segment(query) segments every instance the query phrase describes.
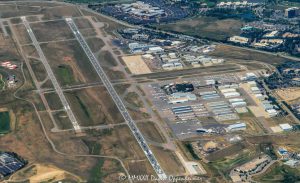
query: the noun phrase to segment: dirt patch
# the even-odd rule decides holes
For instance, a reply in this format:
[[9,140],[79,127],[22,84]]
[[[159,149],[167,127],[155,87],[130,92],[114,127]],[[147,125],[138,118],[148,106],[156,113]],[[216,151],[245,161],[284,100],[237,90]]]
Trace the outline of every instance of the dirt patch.
[[13,181],[25,180],[29,180],[30,182],[34,182],[59,181],[63,180],[67,178],[72,180],[75,181],[81,182],[83,180],[82,179],[68,172],[58,168],[51,165],[34,164],[18,173],[14,175],[9,179]]
[[300,95],[300,89],[298,88],[289,88],[285,89],[282,89],[276,90],[276,92],[279,96],[279,97],[285,101],[290,102],[294,100],[295,100],[299,99]]
[[136,55],[138,56],[130,56],[122,57],[123,60],[129,69],[131,73],[138,75],[139,74],[144,74],[151,73],[151,71],[147,65],[142,58],[141,55]]

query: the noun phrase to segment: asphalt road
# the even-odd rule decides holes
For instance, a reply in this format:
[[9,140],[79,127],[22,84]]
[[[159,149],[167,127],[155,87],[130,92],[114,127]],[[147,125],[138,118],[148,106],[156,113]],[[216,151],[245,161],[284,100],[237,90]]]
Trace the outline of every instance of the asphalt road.
[[42,62],[51,81],[53,85],[55,90],[59,97],[70,120],[72,124],[74,129],[79,132],[80,131],[80,127],[70,107],[58,82],[42,50],[27,20],[26,21],[26,17],[21,17],[22,20],[33,43],[37,51],[41,61]]
[[70,18],[66,18],[66,21],[75,36],[86,54],[97,73],[108,91],[119,110],[127,123],[134,136],[138,142],[144,152],[150,163],[160,179],[163,180],[167,178],[166,174],[165,174],[151,150],[146,142],[146,141],[137,127],[136,123],[135,122],[131,117],[125,106],[115,90],[112,84],[96,58],[89,47],[85,40],[79,31],[76,25],[72,19]]

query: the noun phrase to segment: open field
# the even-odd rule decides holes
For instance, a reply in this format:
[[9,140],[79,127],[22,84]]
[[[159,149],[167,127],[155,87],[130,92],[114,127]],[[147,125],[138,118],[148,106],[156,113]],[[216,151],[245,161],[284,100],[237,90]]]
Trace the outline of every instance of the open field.
[[15,35],[19,41],[21,45],[22,44],[30,44],[31,42],[31,40],[25,27],[23,24],[16,24],[18,25],[14,25],[12,26],[15,31],[14,30]]
[[144,122],[142,123],[138,123],[138,126],[140,130],[146,139],[148,139],[155,142],[161,143],[165,143],[166,141],[166,140],[162,134],[160,132],[156,124],[152,122]]
[[245,149],[247,145],[246,145],[242,143],[239,143],[232,145],[223,149],[212,153],[206,157],[207,160],[212,161],[216,161],[221,159],[227,156],[231,156],[235,154],[237,152],[241,151]]
[[[282,63],[286,61],[288,61],[289,60],[275,55],[272,55],[264,53],[256,52],[257,51],[246,50],[242,48],[235,47],[227,45],[219,45],[215,48],[217,49],[209,55],[213,56],[220,57],[227,59],[238,59],[242,61],[247,62],[251,63],[251,61],[257,61],[262,62],[273,65],[277,65]],[[243,64],[242,62],[240,63]]]
[[133,106],[133,107],[140,108],[144,107],[144,105],[142,101],[140,100],[139,95],[135,92],[129,92],[124,98],[125,101],[129,104]]
[[123,60],[129,69],[131,73],[136,74],[144,74],[151,73],[151,71],[140,55],[136,55],[138,56],[130,56],[122,57]]
[[226,19],[222,20],[212,17],[193,17],[195,18],[186,19],[181,21],[177,21],[176,23],[163,24],[156,26],[159,29],[167,31],[182,33],[193,36],[215,40],[226,40],[226,38],[240,33],[240,29],[242,26],[244,22],[240,20],[232,19]]
[[177,157],[175,153],[165,149],[159,148],[161,147],[150,146],[151,149],[156,156],[157,159],[160,164],[164,170],[168,175],[180,175],[184,174],[185,170],[180,161]]
[[87,18],[80,17],[75,19],[74,18],[74,22],[75,22],[77,26],[80,31],[84,29],[93,29],[93,25],[91,24]]
[[95,96],[95,91],[92,91],[92,89],[84,89],[86,90],[68,92],[64,92],[74,113],[78,120],[80,125],[83,126],[92,126],[96,125],[107,124],[108,122],[107,116],[103,110],[106,107],[99,104],[99,97]]
[[149,114],[142,109],[136,109],[129,106],[127,106],[127,110],[128,110],[133,120],[145,120],[145,121],[150,119],[152,117]]
[[49,63],[51,66],[61,86],[70,85],[101,81],[100,80],[97,75],[89,61],[84,52],[77,41],[68,41],[66,42],[53,43],[42,44],[41,46]]
[[86,41],[92,51],[93,53],[94,51],[94,53],[99,51],[105,44],[102,39],[95,37],[91,38],[86,39]]
[[101,51],[98,56],[98,58],[99,62],[103,65],[101,66],[108,67],[113,67],[118,65],[117,61],[115,60],[109,51]]
[[34,59],[33,58],[29,59],[30,61],[30,66],[31,66],[34,73],[36,77],[39,82],[44,81],[47,77],[47,73],[43,64],[40,60]]
[[150,165],[148,161],[141,150],[141,149],[132,135],[128,127],[124,126],[119,126],[121,127],[116,127],[112,129],[100,130],[102,131],[95,130],[91,130],[87,131],[88,135],[82,138],[84,143],[85,143],[89,150],[93,154],[99,154],[113,156],[117,156],[122,159],[124,159],[125,166],[126,166],[130,174],[134,175],[133,174],[138,171],[142,172],[146,174],[154,175],[153,170]]
[[59,111],[57,112],[53,112],[52,114],[54,118],[55,122],[57,125],[59,129],[73,129],[72,123],[71,122],[68,117],[67,113],[64,111]]
[[72,85],[70,84],[77,82],[74,80],[74,76],[73,71],[71,67],[71,66],[63,64],[64,65],[59,65],[58,68],[57,73],[58,77],[58,79],[59,77],[61,82],[66,84],[67,85]]
[[[123,122],[123,118],[119,115],[118,116],[119,111],[115,105],[107,95],[109,95],[104,87],[97,87],[95,88],[85,89],[69,92],[65,92],[67,98],[75,115],[77,118],[81,126],[90,126],[106,124],[118,123]],[[105,96],[108,97],[109,98],[105,98]]]
[[55,93],[47,93],[46,92],[45,97],[51,110],[59,110],[63,109],[63,106],[60,100],[58,95]]
[[105,24],[106,25],[103,29],[104,32],[111,35],[114,35],[113,31],[116,31],[114,30],[125,28],[125,26],[111,20],[94,12],[88,11],[83,9],[81,12],[82,12],[84,16],[92,16],[94,21],[97,22],[101,22]]
[[72,32],[64,20],[58,20],[56,21],[51,21],[39,23],[31,23],[30,25],[38,41],[40,42],[55,41],[60,40],[73,39],[74,37]]
[[81,15],[77,7],[76,6],[68,5],[61,5],[63,6],[49,7],[45,8],[40,12],[44,15],[42,19],[45,20],[54,20],[61,19],[65,17],[80,17]]
[[222,159],[211,163],[216,169],[220,171],[226,176],[228,176],[230,171],[234,168],[243,164],[251,160],[257,156],[258,154],[254,151],[250,149],[244,149],[246,150],[235,152],[239,154],[237,154],[230,156],[225,157]]

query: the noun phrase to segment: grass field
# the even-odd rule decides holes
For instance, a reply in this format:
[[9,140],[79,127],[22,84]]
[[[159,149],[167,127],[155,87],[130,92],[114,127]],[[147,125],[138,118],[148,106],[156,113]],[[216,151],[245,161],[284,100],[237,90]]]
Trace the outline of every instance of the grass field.
[[68,65],[64,64],[60,65],[59,64],[57,71],[57,77],[60,82],[64,85],[68,85],[75,84],[76,82],[74,78],[73,72],[72,68]]
[[47,73],[41,61],[31,58],[30,60],[30,64],[32,68],[32,70],[33,70],[36,77],[39,82],[43,81],[47,76]]
[[55,93],[47,93],[46,92],[45,97],[51,110],[58,110],[63,109],[63,106],[58,95]]
[[73,34],[71,30],[68,26],[66,22],[64,20],[61,20],[57,21],[52,21],[40,23],[31,23],[31,26],[32,30],[35,34],[38,41],[41,42],[53,41],[57,40],[68,39],[74,38]]
[[222,159],[211,163],[214,167],[215,168],[221,172],[227,177],[229,174],[230,170],[247,162],[254,158],[255,158],[256,154],[254,151],[247,149],[247,150],[235,152],[239,154],[232,156],[225,157]]
[[70,92],[65,92],[67,100],[68,100],[73,111],[81,126],[88,126],[108,124],[117,123],[123,122],[123,119],[114,103],[104,87],[96,87],[93,88],[78,90]]
[[[52,42],[44,44],[41,44],[41,48],[42,48],[48,61],[54,72],[57,78],[61,74],[70,74],[70,72],[64,69],[60,74],[59,66],[63,65],[67,65],[72,69],[73,79],[71,83],[65,83],[61,81],[60,84],[63,86],[67,84],[78,84],[94,82],[100,81],[100,80],[90,62],[82,49],[77,41],[61,41],[63,42],[56,43]],[[66,77],[69,78],[67,81],[71,81],[71,77]]]
[[42,19],[45,20],[54,20],[61,19],[65,17],[79,17],[81,16],[80,12],[76,6],[71,6],[65,5],[67,6],[63,6],[49,7],[43,9],[42,12],[44,15]]
[[90,176],[88,180],[89,183],[98,183],[103,181],[101,180],[103,176],[102,167],[104,163],[104,161],[105,160],[102,159],[98,160],[94,166],[90,171]]
[[300,170],[296,168],[292,168],[279,162],[277,162],[271,166],[266,172],[258,176],[254,177],[254,180],[262,183],[277,182],[283,182],[287,183],[298,182],[300,179]]
[[0,73],[0,91],[4,89],[5,85],[5,82],[3,81],[3,77]]
[[162,134],[160,133],[158,127],[154,124],[156,123],[150,122],[146,122],[144,123],[138,123],[138,126],[145,138],[155,142],[161,143],[165,143],[166,141],[166,140]]
[[86,41],[89,46],[94,53],[98,51],[104,46],[105,46],[105,44],[102,39],[94,37],[92,38],[90,38],[86,39]]
[[80,18],[82,17],[74,19],[74,21],[76,25],[78,28],[78,29],[82,30],[83,29],[92,29],[93,27],[92,25],[87,18]]
[[127,94],[124,99],[125,99],[126,102],[133,106],[137,108],[141,108],[145,106],[144,105],[142,101],[140,100],[139,95],[135,92],[131,92],[127,93]]
[[236,59],[240,60],[241,64],[243,64],[243,62],[251,63],[251,61],[256,61],[263,62],[269,64],[276,65],[289,60],[275,55],[272,55],[255,51],[247,50],[240,48],[227,45],[218,45],[215,51],[210,53],[211,56],[221,57],[226,59],[228,60],[232,59]]
[[71,122],[69,118],[68,117],[67,113],[64,111],[58,111],[60,112],[55,112],[54,111],[53,116],[57,125],[59,129],[72,129],[73,127]]
[[68,100],[73,111],[81,126],[90,126],[103,124],[107,124],[108,122],[106,114],[105,115],[102,109],[102,106],[96,102],[94,102],[94,99],[89,95],[88,90],[80,90],[82,91],[77,91],[67,92],[65,93]]
[[7,111],[3,112],[0,112],[0,134],[8,133],[10,130],[10,121],[9,112]]
[[206,38],[214,40],[219,40],[224,41],[228,37],[239,34],[240,33],[240,29],[242,26],[244,22],[240,20],[232,19],[226,19],[220,20],[214,17],[196,17],[179,21],[175,23],[163,24],[156,26],[159,29],[169,31],[173,31],[193,36],[197,36],[202,38]]
[[157,159],[164,171],[169,175],[180,175],[184,173],[184,168],[180,161],[175,154],[171,151],[158,147],[150,146],[150,147],[154,154],[156,154]]
[[213,153],[212,153],[206,157],[207,160],[212,161],[216,161],[222,159],[226,156],[231,156],[235,154],[240,151],[241,151],[246,148],[247,145],[246,145],[242,143],[238,143],[234,144],[221,150],[217,151]]

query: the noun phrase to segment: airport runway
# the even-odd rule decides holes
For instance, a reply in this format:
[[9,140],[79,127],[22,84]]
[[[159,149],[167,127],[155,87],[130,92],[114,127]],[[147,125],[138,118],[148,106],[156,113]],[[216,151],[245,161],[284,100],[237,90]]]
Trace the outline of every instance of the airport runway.
[[41,61],[42,62],[51,81],[53,85],[55,90],[59,97],[70,120],[75,130],[75,131],[80,132],[80,127],[74,115],[72,110],[71,110],[69,105],[59,84],[43,52],[27,20],[26,21],[26,17],[21,17],[21,18],[34,45],[37,51]]
[[75,36],[88,57],[91,63],[95,69],[112,98],[121,113],[128,125],[145,154],[158,176],[160,180],[166,180],[167,178],[166,174],[165,174],[151,150],[147,144],[146,141],[142,135],[135,122],[131,117],[125,106],[120,98],[114,88],[98,61],[94,55],[83,37],[79,31],[76,25],[72,19],[70,18],[66,18],[66,21]]

